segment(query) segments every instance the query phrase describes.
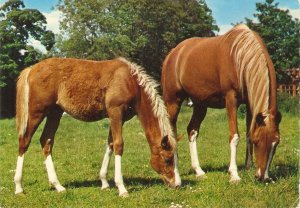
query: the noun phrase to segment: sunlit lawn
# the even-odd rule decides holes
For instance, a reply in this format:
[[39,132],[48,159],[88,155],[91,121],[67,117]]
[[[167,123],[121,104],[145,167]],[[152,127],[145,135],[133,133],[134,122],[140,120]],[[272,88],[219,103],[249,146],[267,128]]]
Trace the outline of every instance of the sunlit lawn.
[[284,114],[280,128],[281,132],[281,142],[276,153],[271,169],[271,175],[275,180],[276,184],[257,183],[254,178],[254,168],[249,171],[244,170],[245,150],[245,119],[239,119],[239,127],[241,138],[238,150],[238,160],[239,172],[242,179],[241,183],[233,185],[229,183],[229,175],[227,171],[229,162],[228,131],[227,122],[224,110],[209,110],[208,114],[203,123],[197,145],[202,168],[207,172],[208,179],[198,180],[190,170],[190,158],[188,150],[188,143],[185,129],[191,115],[191,108],[184,107],[178,120],[178,134],[182,134],[186,137],[179,144],[179,163],[183,186],[178,191],[167,188],[152,169],[149,162],[150,157],[149,148],[140,124],[136,117],[124,125],[125,150],[122,161],[125,184],[131,196],[125,199],[118,197],[118,192],[113,182],[113,159],[110,165],[109,177],[111,188],[105,191],[100,190],[101,183],[98,177],[105,147],[108,130],[108,120],[91,123],[80,122],[67,116],[63,117],[56,137],[53,156],[59,180],[68,190],[64,193],[58,193],[49,187],[46,170],[43,163],[44,159],[39,142],[39,138],[42,128],[38,129],[25,156],[23,184],[25,195],[21,196],[15,196],[13,179],[17,156],[18,140],[16,135],[14,119],[0,121],[1,134],[0,141],[0,207],[158,207],[226,207],[293,207],[297,206],[298,192],[299,134],[297,116]]

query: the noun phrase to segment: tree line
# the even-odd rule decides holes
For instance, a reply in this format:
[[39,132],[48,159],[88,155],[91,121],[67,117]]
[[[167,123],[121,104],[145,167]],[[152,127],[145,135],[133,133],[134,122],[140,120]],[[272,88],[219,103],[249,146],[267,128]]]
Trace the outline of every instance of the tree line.
[[[14,117],[15,80],[22,69],[46,58],[54,56],[79,58],[97,60],[110,59],[120,56],[125,57],[145,67],[152,76],[159,80],[162,61],[170,50],[183,40],[194,36],[203,37],[215,36],[219,29],[212,16],[212,12],[204,0],[125,0],[87,0],[83,1],[71,0],[60,0],[57,7],[63,14],[60,24],[61,33],[56,36],[46,29],[46,18],[39,10],[25,8],[23,0],[10,0],[0,7],[0,85],[1,95],[0,117]],[[248,26],[259,33],[265,42],[275,66],[278,80],[283,83],[286,78],[282,72],[286,68],[298,66],[299,60],[298,52],[299,48],[298,42],[299,34],[299,20],[292,17],[287,10],[280,10],[274,0],[267,0],[263,3],[256,3],[256,22],[246,17],[245,21]],[[45,47],[48,53],[44,54],[28,44],[31,39],[39,40]]]

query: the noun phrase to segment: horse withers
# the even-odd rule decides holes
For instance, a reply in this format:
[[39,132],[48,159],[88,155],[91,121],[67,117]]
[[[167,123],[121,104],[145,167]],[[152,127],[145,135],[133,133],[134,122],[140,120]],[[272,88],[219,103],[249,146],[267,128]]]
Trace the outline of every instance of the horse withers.
[[241,103],[245,103],[247,107],[247,141],[246,168],[250,168],[252,161],[253,144],[256,160],[256,177],[261,180],[269,178],[269,168],[277,146],[280,140],[279,131],[279,124],[281,116],[277,109],[276,96],[276,85],[275,70],[266,48],[258,34],[249,29],[246,25],[238,25],[223,35],[217,37],[203,38],[193,38],[183,41],[172,50],[165,59],[163,64],[161,86],[162,84],[163,95],[170,118],[171,123],[176,133],[176,123],[178,114],[183,100],[187,97],[191,97],[193,104],[193,114],[187,128],[191,157],[192,167],[198,176],[205,176],[205,172],[201,168],[199,163],[196,145],[196,140],[200,126],[206,114],[208,107],[215,108],[226,108],[229,126],[230,161],[229,170],[231,177],[230,182],[238,182],[240,178],[237,171],[236,156],[236,149],[240,139],[237,123],[237,108]]
[[17,110],[16,120],[19,138],[19,153],[14,181],[16,186],[15,194],[24,192],[21,184],[24,155],[28,148],[32,137],[42,120],[46,117],[46,123],[40,141],[46,159],[45,163],[50,183],[55,187],[58,192],[66,190],[58,181],[51,155],[54,141],[54,136],[59,124],[62,114],[66,112],[74,118],[85,121],[96,121],[108,117],[110,121],[110,127],[107,146],[100,172],[100,178],[102,182],[102,190],[109,187],[106,177],[112,151],[115,155],[115,182],[121,196],[127,196],[128,192],[124,186],[121,168],[121,159],[123,152],[122,126],[124,122],[130,119],[137,114],[144,130],[150,147],[151,155],[151,164],[155,171],[159,173],[164,182],[171,187],[179,187],[181,183],[177,167],[176,144],[169,120],[165,105],[155,89],[157,85],[145,72],[143,68],[123,58],[104,61],[94,61],[64,58],[52,58],[40,62],[22,71],[17,84]]

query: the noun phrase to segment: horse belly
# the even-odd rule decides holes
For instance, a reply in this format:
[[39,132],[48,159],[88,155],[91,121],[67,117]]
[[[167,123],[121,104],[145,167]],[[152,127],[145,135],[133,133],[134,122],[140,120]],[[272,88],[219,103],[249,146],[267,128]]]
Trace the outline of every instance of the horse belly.
[[79,120],[86,121],[96,121],[106,117],[105,102],[105,90],[97,88],[95,89],[91,88],[87,90],[83,88],[75,90],[77,91],[72,90],[68,90],[64,89],[59,91],[58,96],[57,104],[66,112],[73,117]]

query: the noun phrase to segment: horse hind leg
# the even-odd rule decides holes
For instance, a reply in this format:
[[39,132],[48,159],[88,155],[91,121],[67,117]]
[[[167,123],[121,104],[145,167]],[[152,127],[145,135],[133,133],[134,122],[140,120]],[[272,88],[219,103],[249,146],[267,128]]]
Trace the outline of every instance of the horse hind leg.
[[61,109],[55,109],[48,115],[44,129],[40,139],[40,141],[43,151],[45,158],[45,163],[49,180],[49,183],[59,192],[65,191],[65,189],[60,183],[57,177],[55,169],[52,158],[52,150],[54,143],[54,137],[58,127],[62,114],[63,113]]
[[15,186],[15,194],[18,194],[23,193],[22,182],[22,176],[24,159],[24,155],[28,149],[29,146],[33,135],[44,117],[42,114],[35,114],[33,115],[29,115],[28,117],[27,126],[24,133],[19,134],[19,153],[17,161],[16,170],[14,178]]
[[109,184],[107,180],[107,176],[108,168],[110,161],[113,150],[112,152],[112,134],[111,129],[110,129],[108,137],[108,141],[105,152],[102,164],[99,175],[102,183],[102,185],[101,189],[103,190],[109,188]]
[[207,110],[208,109],[204,106],[195,104],[194,107],[192,117],[187,128],[188,137],[189,141],[189,145],[191,160],[192,169],[196,172],[196,177],[202,178],[206,178],[206,177],[205,173],[200,166],[197,150],[197,144],[196,142],[199,131],[199,128],[206,114]]

